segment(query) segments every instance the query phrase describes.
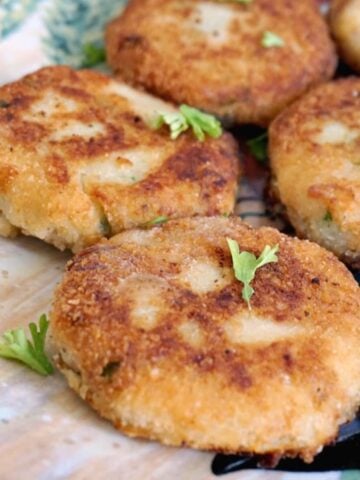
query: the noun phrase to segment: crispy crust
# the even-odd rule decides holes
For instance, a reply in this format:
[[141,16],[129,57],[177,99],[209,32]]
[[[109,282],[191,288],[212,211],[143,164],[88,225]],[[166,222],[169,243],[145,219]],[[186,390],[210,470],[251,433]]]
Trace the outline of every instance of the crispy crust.
[[[127,231],[82,252],[69,263],[63,280],[56,293],[51,318],[52,340],[58,353],[57,363],[73,388],[104,417],[126,434],[157,440],[170,445],[182,445],[224,452],[300,456],[308,461],[337,435],[339,425],[353,417],[360,401],[360,307],[359,288],[346,268],[330,253],[314,244],[287,237],[270,228],[253,229],[235,217],[228,219],[219,217],[176,220],[154,229]],[[241,297],[242,284],[234,279],[226,236],[237,240],[241,248],[259,254],[267,244],[280,246],[279,262],[259,269],[253,284],[255,290],[250,313]]]
[[198,142],[191,133],[184,134],[177,141],[172,141],[166,128],[155,132],[148,125],[148,119],[158,111],[173,111],[173,106],[136,91],[99,73],[91,71],[74,71],[67,67],[56,66],[43,69],[16,82],[0,88],[0,209],[4,225],[0,233],[8,233],[10,224],[27,234],[34,235],[61,248],[70,248],[76,251],[99,240],[103,236],[146,223],[161,215],[175,217],[232,212],[239,170],[237,146],[230,134],[225,133],[221,138]]
[[329,83],[312,91],[281,114],[272,124],[269,131],[271,164],[274,190],[286,209],[287,215],[300,236],[316,241],[334,252],[348,263],[356,267],[360,266],[360,113],[360,80],[354,77]]
[[[220,3],[195,0],[131,0],[124,13],[109,24],[106,31],[106,40],[108,61],[117,74],[129,82],[177,103],[187,103],[212,112],[232,122],[257,124],[266,126],[273,117],[287,105],[310,87],[330,78],[334,72],[336,64],[336,56],[324,21],[313,0],[279,0],[272,2],[265,0],[257,0],[250,5]],[[265,48],[260,44],[265,31],[271,31],[281,36],[285,41],[284,48]]]
[[332,33],[336,41],[341,57],[356,71],[360,74],[360,0],[333,0],[331,3],[330,18],[330,22]]

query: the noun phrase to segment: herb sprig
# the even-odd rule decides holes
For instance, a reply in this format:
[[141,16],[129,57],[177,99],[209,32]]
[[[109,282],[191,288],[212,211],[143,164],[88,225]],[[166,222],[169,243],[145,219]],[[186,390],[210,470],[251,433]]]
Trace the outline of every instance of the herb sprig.
[[263,47],[268,48],[278,47],[283,47],[285,44],[284,40],[278,35],[273,32],[269,31],[265,31],[263,35],[262,40],[261,42]]
[[104,47],[101,47],[95,44],[91,43],[87,43],[83,45],[83,55],[82,68],[89,68],[97,65],[104,62],[106,59],[106,55]]
[[200,141],[204,141],[206,136],[207,135],[213,138],[217,138],[221,136],[222,132],[222,127],[220,121],[215,117],[213,115],[207,114],[197,109],[184,104],[180,106],[180,107],[178,112],[162,114],[159,114],[152,123],[153,129],[158,129],[165,125],[169,126],[170,132],[170,138],[174,140],[178,138],[181,134],[191,128],[196,138]]
[[333,221],[333,218],[331,212],[327,210],[324,216],[323,217],[323,221],[329,223]]
[[251,154],[261,163],[264,164],[268,157],[268,135],[267,131],[262,134],[246,142]]
[[149,228],[167,223],[169,220],[170,219],[166,216],[159,216],[147,222],[142,225],[143,228]]
[[242,297],[246,302],[250,310],[251,306],[250,300],[254,293],[254,289],[252,288],[251,283],[255,277],[256,271],[267,264],[279,262],[276,254],[279,250],[279,246],[277,245],[273,247],[266,245],[264,249],[258,258],[252,253],[245,251],[240,252],[238,243],[234,239],[227,238],[227,242],[231,253],[234,271],[236,279],[243,283]]
[[39,325],[32,323],[29,324],[29,328],[31,335],[32,341],[27,338],[24,328],[19,328],[5,332],[0,339],[0,357],[20,361],[38,373],[45,376],[53,373],[54,369],[44,350],[45,344],[45,340],[49,324],[45,313],[39,317]]

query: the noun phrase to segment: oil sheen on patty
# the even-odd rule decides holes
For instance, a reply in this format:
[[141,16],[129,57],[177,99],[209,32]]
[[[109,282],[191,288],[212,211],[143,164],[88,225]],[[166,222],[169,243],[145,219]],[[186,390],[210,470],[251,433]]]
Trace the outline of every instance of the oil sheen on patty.
[[198,141],[189,131],[173,142],[166,127],[155,131],[148,125],[158,113],[174,112],[174,107],[94,71],[75,71],[63,66],[42,69],[0,89],[0,234],[10,236],[20,232],[37,237],[61,249],[68,248],[76,251],[101,239],[131,227],[143,225],[159,217],[178,217],[198,215],[209,215],[233,212],[239,170],[237,146],[231,135],[226,133],[216,139],[208,138],[203,142]]
[[120,77],[159,96],[178,103],[186,103],[218,115],[230,122],[241,123],[252,123],[266,126],[284,107],[311,87],[330,78],[335,70],[336,56],[325,22],[314,0],[278,0],[274,2],[267,0],[256,0],[247,4],[240,2],[189,0],[131,0],[123,13],[109,24],[106,33],[107,53],[109,64]]
[[360,80],[354,77],[331,82],[312,91],[281,114],[270,127],[270,152],[272,175],[272,190],[285,208],[286,214],[300,236],[308,238],[333,251],[346,262],[354,267],[360,267]]
[[[344,265],[331,253],[312,243],[288,237],[271,228],[253,229],[234,216],[172,220],[153,229],[127,231],[87,249],[72,260],[56,293],[51,316],[52,339],[57,351],[57,363],[72,388],[102,416],[108,419],[122,432],[130,436],[157,440],[165,444],[232,453],[266,454],[278,456],[299,456],[308,461],[337,435],[339,425],[353,418],[360,402],[360,350],[359,287]],[[279,247],[278,260],[259,269],[252,284],[255,291],[249,308],[242,298],[242,283],[235,279],[226,237],[237,241],[241,249],[259,255],[266,245]]]

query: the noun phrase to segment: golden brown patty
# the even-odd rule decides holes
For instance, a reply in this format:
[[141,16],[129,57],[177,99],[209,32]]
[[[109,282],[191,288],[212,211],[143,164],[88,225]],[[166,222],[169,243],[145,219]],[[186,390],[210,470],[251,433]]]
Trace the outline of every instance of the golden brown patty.
[[349,78],[326,84],[316,89],[308,94],[281,114],[272,124],[270,130],[270,153],[273,178],[273,190],[286,209],[286,213],[299,235],[315,241],[332,250],[346,261],[354,266],[360,266],[360,78]]
[[[326,26],[313,0],[278,0],[274,3],[267,0],[257,0],[248,5],[238,3],[195,0],[131,0],[124,13],[109,24],[106,36],[108,60],[115,71],[128,82],[141,86],[162,97],[181,103],[187,103],[209,111],[236,122],[266,125],[286,105],[313,85],[330,78],[335,69],[336,59]],[[284,47],[265,48],[262,43],[265,32],[273,32],[284,40]]]
[[343,59],[359,73],[360,73],[360,0],[333,0],[331,4],[331,9],[330,20],[332,32],[337,42],[340,53]]
[[174,107],[98,73],[90,71],[74,71],[69,68],[57,66],[43,69],[16,82],[0,88],[0,234],[8,236],[19,231],[42,239],[62,249],[67,247],[75,250],[98,241],[101,237],[148,222],[159,216],[177,217],[232,212],[233,206],[239,167],[236,144],[230,134],[200,142],[189,132],[172,142],[166,127],[157,132],[150,129],[147,122],[158,112],[174,111]]
[[[346,268],[331,254],[315,244],[290,238],[269,227],[255,230],[236,218],[200,218],[174,220],[165,225],[148,230],[127,231],[82,252],[69,263],[63,280],[56,293],[51,319],[53,340],[58,352],[58,365],[73,388],[103,416],[128,435],[158,440],[167,444],[230,452],[246,452],[262,454],[299,455],[308,460],[336,436],[340,424],[352,418],[360,401],[360,307],[359,288]],[[279,244],[279,261],[258,270],[253,286],[255,291],[250,312],[241,296],[242,284],[235,280],[226,236],[239,241],[240,249],[260,254],[264,247]]]

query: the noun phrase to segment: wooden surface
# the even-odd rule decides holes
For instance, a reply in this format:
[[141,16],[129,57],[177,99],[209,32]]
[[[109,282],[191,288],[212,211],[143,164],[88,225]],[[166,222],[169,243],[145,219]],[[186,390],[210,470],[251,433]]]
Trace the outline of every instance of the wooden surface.
[[[209,471],[213,454],[182,449],[168,448],[155,443],[128,439],[112,428],[110,424],[102,420],[70,390],[59,373],[47,378],[42,377],[17,363],[0,359],[0,480],[50,480],[67,479],[86,480],[90,479],[123,480],[209,480],[215,478]],[[36,320],[41,313],[49,311],[53,290],[61,275],[69,255],[61,253],[37,240],[21,237],[15,240],[0,239],[0,331],[20,326],[25,326],[31,321]],[[304,479],[304,475],[293,475],[249,471],[221,477],[227,480],[265,480]],[[326,480],[338,479],[337,474],[326,475]],[[312,478],[306,474],[306,480]]]

